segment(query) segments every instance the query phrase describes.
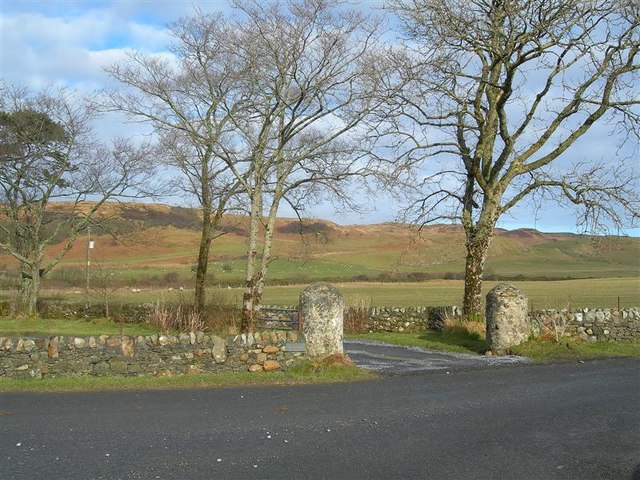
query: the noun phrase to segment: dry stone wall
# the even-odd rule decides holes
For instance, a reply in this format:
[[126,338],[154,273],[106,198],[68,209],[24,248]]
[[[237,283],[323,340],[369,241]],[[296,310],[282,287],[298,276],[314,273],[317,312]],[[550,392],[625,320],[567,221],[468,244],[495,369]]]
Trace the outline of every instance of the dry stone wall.
[[442,330],[444,326],[444,322],[447,317],[453,319],[461,317],[461,309],[455,306],[443,307],[419,306],[421,307],[375,307],[371,309],[368,319],[366,323],[368,332],[420,332],[428,330]]
[[626,342],[640,339],[640,308],[618,309],[590,309],[586,308],[578,310],[557,310],[551,309],[535,311],[529,314],[534,336],[549,335],[578,338],[588,341],[619,341]]
[[272,331],[230,336],[226,338],[201,332],[175,335],[75,337],[71,336],[37,337],[0,337],[0,377],[29,378],[94,376],[143,376],[147,375],[166,376],[233,371],[262,371],[285,370],[307,357],[304,351],[288,351],[292,344],[300,345],[304,340],[300,333],[292,331]]
[[[579,338],[589,341],[629,341],[640,340],[640,307],[619,310],[615,309],[537,310],[528,313],[533,337],[548,334],[554,335],[556,331],[567,337]],[[458,319],[462,317],[461,309],[455,306],[445,307],[380,307],[372,308],[366,321],[366,332],[420,332],[428,330],[442,330],[445,318]]]

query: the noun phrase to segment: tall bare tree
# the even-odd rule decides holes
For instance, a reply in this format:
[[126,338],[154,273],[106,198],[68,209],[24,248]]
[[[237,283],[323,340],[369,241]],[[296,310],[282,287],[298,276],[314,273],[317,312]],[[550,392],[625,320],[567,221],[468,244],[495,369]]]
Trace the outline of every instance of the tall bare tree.
[[[391,0],[391,9],[399,16],[408,40],[406,49],[397,56],[398,71],[408,84],[389,109],[404,148],[405,158],[411,162],[428,161],[422,197],[412,206],[421,223],[441,219],[461,221],[466,234],[466,258],[464,312],[472,317],[481,314],[481,289],[484,265],[498,219],[526,200],[553,201],[575,205],[583,228],[631,227],[637,224],[639,208],[637,158],[639,109],[639,89],[640,3],[629,0]],[[576,143],[598,125],[612,130],[610,156],[604,159],[570,160],[579,154]],[[635,165],[625,166],[624,157],[634,157]]]
[[[344,190],[349,181],[370,174],[372,170],[366,159],[368,150],[363,130],[365,121],[381,102],[375,94],[379,86],[374,72],[379,48],[380,23],[355,11],[342,8],[339,2],[331,0],[297,0],[265,4],[256,0],[233,4],[242,13],[236,26],[237,35],[232,44],[240,62],[251,65],[250,74],[242,81],[247,103],[241,115],[233,115],[233,122],[237,135],[233,151],[227,148],[219,154],[228,160],[230,169],[241,183],[249,202],[249,232],[245,286],[243,298],[244,330],[253,330],[259,309],[272,252],[276,215],[284,201],[298,211],[302,210],[313,195],[324,193],[352,205],[355,195]],[[246,161],[247,175],[237,168],[238,159]]]
[[379,102],[372,94],[376,89],[372,60],[379,24],[353,11],[342,9],[338,0],[293,0],[266,4],[256,1],[234,2],[235,16],[206,15],[198,11],[172,25],[175,41],[170,59],[133,53],[127,61],[109,69],[110,74],[131,89],[110,93],[110,105],[152,124],[163,139],[164,151],[182,171],[188,182],[186,189],[197,197],[202,207],[204,221],[199,261],[199,272],[205,273],[212,230],[230,199],[239,199],[249,216],[248,250],[243,304],[245,315],[244,330],[252,330],[258,312],[272,251],[276,214],[284,201],[300,212],[310,199],[326,193],[336,194],[346,203],[353,203],[342,189],[343,181],[365,172],[363,135],[356,129]]
[[181,174],[177,179],[176,190],[197,200],[202,218],[202,224],[195,279],[195,307],[200,314],[204,309],[206,297],[206,281],[210,251],[213,240],[222,233],[218,229],[223,214],[237,193],[238,181],[230,174],[227,163],[217,154],[221,145],[229,144],[233,135],[231,119],[244,104],[239,83],[250,66],[236,62],[235,52],[228,48],[228,40],[234,36],[233,26],[221,15],[206,15],[197,10],[193,16],[181,18],[170,26],[174,41],[169,50],[169,55],[148,55],[138,52],[131,53],[126,60],[107,68],[107,72],[125,87],[109,92],[104,107],[125,112],[134,120],[149,123],[161,140],[162,155],[169,165],[177,168]]
[[[73,245],[78,237],[93,220],[97,211],[108,200],[141,195],[153,185],[153,164],[150,145],[133,145],[130,141],[116,140],[110,147],[96,142],[91,130],[92,112],[81,99],[72,92],[63,90],[34,93],[14,86],[2,86],[0,101],[0,247],[17,260],[21,271],[21,300],[23,312],[31,316],[37,314],[37,306],[42,278],[56,266]],[[45,247],[57,243],[60,238],[64,239],[60,248],[51,255],[46,255]],[[68,208],[61,210],[51,204],[56,201],[68,202]]]

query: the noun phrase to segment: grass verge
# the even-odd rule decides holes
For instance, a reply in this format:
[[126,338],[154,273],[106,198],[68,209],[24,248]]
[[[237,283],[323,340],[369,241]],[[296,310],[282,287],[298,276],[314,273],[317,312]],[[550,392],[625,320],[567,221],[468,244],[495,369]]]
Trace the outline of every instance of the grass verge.
[[[48,335],[79,336],[120,335],[120,324],[106,319],[80,320],[62,319],[20,318],[0,317],[0,335]],[[151,335],[158,332],[153,327],[141,324],[123,324],[123,335]]]
[[418,333],[370,333],[354,335],[349,335],[347,338],[357,340],[369,340],[404,346],[411,346],[458,353],[482,354],[486,349],[485,342],[479,335],[462,331],[454,330],[452,331],[430,331]]
[[619,357],[640,357],[640,341],[627,343],[609,342],[586,342],[578,340],[564,340],[558,343],[543,339],[531,340],[511,349],[512,353],[539,361],[570,360],[584,360],[600,358]]
[[371,380],[376,378],[375,374],[358,368],[352,365],[340,365],[308,360],[292,368],[288,372],[251,373],[247,372],[192,375],[169,377],[99,377],[31,379],[0,379],[0,392],[64,392],[120,390],[157,390],[215,388],[265,386],[340,383]]
[[[519,346],[512,348],[512,354],[529,358],[536,361],[581,360],[616,357],[640,357],[640,341],[627,343],[609,342],[587,342],[570,339],[557,343],[544,339],[537,339],[526,342]],[[485,352],[486,348],[485,341],[478,333],[465,331],[463,326],[449,327],[442,332],[404,333],[372,333],[348,336],[352,339],[369,340],[404,346],[411,346],[458,353],[481,354]]]

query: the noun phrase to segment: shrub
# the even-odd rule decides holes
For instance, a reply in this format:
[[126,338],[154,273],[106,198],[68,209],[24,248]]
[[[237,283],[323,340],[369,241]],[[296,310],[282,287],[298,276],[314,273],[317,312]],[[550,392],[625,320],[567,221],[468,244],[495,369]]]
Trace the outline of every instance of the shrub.
[[486,327],[484,320],[480,321],[470,321],[462,319],[458,319],[446,318],[444,321],[444,326],[443,331],[444,335],[461,333],[466,335],[475,340],[481,340],[485,338],[486,332]]
[[233,265],[230,263],[226,262],[222,264],[221,268],[223,272],[229,272],[233,271]]
[[242,318],[241,309],[237,306],[232,294],[223,290],[211,290],[208,294],[205,310],[203,313],[203,322],[207,329],[214,332],[223,333],[238,333]]
[[163,275],[162,281],[164,286],[175,284],[179,282],[179,276],[177,272],[168,272]]
[[353,296],[346,297],[343,321],[344,332],[348,334],[355,334],[367,332],[369,319],[371,311],[371,297],[367,296],[355,295]]
[[72,287],[78,287],[82,285],[86,282],[86,271],[80,268],[70,267],[63,267],[53,270],[50,275],[50,279],[54,281],[59,281],[64,283]]
[[192,305],[185,304],[181,301],[176,304],[165,303],[164,300],[158,300],[154,305],[153,309],[148,316],[148,322],[158,330],[163,333],[176,330],[191,332],[204,330],[206,326],[202,317],[195,309]]

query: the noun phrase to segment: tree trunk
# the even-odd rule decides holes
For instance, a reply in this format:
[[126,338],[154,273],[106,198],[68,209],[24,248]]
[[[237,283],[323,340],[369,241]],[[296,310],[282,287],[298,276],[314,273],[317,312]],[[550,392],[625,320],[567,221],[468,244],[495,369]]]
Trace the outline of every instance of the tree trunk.
[[246,331],[243,325],[243,331],[249,332],[253,330],[257,324],[266,280],[268,265],[271,259],[271,248],[273,244],[273,232],[276,218],[277,204],[270,217],[264,233],[264,243],[260,259],[260,267],[258,271],[255,271],[249,283],[249,288],[246,288],[243,297],[243,302],[247,329]]
[[245,288],[243,295],[243,314],[241,326],[241,330],[246,333],[254,331],[258,320],[263,289],[262,287],[264,283],[261,278],[261,274],[257,271],[252,277],[246,281]]
[[212,238],[211,213],[209,207],[203,207],[203,214],[202,231],[196,268],[195,289],[195,303],[194,307],[197,313],[201,315],[204,313],[206,301],[206,285],[205,285],[208,266],[208,262]]
[[245,286],[243,294],[243,313],[241,325],[242,332],[251,332],[254,330],[258,315],[259,303],[261,299],[257,298],[256,286],[260,280],[257,270],[258,244],[258,238],[260,225],[261,209],[261,192],[256,190],[252,197],[252,204],[250,218],[247,259],[245,278]]
[[479,238],[474,238],[467,241],[467,252],[465,270],[465,281],[463,303],[463,314],[466,319],[471,320],[477,320],[483,317],[482,300],[482,295],[483,273],[491,238],[483,236]]
[[243,315],[242,332],[251,332],[255,328],[259,314],[268,267],[271,257],[271,251],[273,243],[273,234],[277,217],[277,211],[281,197],[280,192],[276,190],[271,204],[267,223],[264,227],[263,246],[258,267],[257,239],[259,231],[262,206],[260,196],[252,207],[252,215],[250,228],[249,249],[245,290],[243,297]]
[[21,313],[29,317],[33,317],[38,315],[37,303],[39,298],[40,284],[40,272],[39,265],[24,265],[22,269],[21,300]]

